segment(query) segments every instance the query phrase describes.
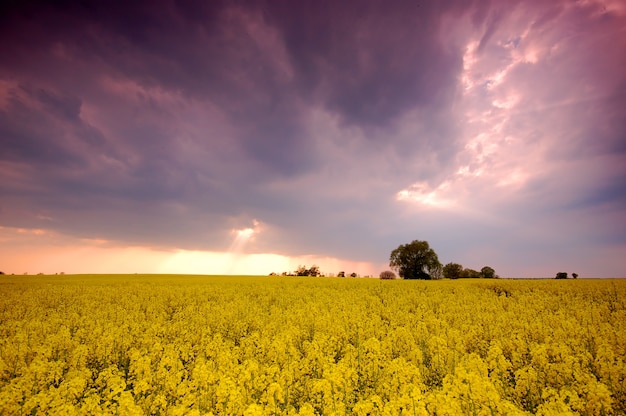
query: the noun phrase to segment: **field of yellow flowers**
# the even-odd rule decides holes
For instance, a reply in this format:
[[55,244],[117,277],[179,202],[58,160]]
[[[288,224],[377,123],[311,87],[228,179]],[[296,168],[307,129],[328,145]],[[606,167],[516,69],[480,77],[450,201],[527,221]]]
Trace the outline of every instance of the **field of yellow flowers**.
[[383,281],[374,279],[275,277],[161,276],[157,275],[99,276],[78,275],[74,276],[0,276],[0,415],[276,415],[523,415],[626,415],[626,280],[543,280]]

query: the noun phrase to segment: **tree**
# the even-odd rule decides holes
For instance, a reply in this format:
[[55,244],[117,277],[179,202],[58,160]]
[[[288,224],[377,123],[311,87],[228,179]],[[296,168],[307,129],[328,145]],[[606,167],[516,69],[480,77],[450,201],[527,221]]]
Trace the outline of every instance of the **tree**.
[[558,272],[555,278],[558,279],[567,279],[568,277],[568,273],[564,272]]
[[495,270],[492,267],[488,266],[484,266],[481,270],[481,272],[480,272],[483,278],[496,278]]
[[319,268],[317,265],[310,266],[312,267],[308,269],[306,267],[301,265],[298,268],[294,273],[298,276],[311,276],[315,277],[320,275]]
[[340,277],[345,277],[345,273],[344,271],[340,271],[337,276]]
[[397,270],[401,278],[408,279],[437,279],[441,277],[442,266],[435,251],[430,247],[427,241],[415,240],[408,244],[401,245],[391,252],[389,265],[393,269]]
[[462,272],[461,275],[461,277],[466,278],[480,278],[482,277],[481,273],[473,269],[469,268],[465,268]]
[[392,271],[387,270],[380,273],[380,279],[387,280],[391,280],[396,279],[396,274]]
[[443,268],[443,277],[445,278],[452,279],[456,279],[460,278],[463,271],[463,266],[460,264],[451,262],[451,263],[446,264]]
[[577,273],[572,273],[572,277],[575,279],[577,279],[578,275]]

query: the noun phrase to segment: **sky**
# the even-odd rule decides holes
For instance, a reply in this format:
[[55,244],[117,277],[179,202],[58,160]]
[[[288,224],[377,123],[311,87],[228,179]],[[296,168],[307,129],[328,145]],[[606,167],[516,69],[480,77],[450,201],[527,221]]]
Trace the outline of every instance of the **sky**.
[[488,1],[449,0],[340,2],[336,1],[21,1],[11,0],[0,5],[0,270],[6,273],[136,273],[265,274],[316,264],[326,273],[350,272],[375,276],[387,269],[391,250],[414,240],[427,240],[443,264],[455,262],[477,270],[488,264],[502,277],[553,277],[560,270],[586,277],[626,277],[626,3],[620,0]]

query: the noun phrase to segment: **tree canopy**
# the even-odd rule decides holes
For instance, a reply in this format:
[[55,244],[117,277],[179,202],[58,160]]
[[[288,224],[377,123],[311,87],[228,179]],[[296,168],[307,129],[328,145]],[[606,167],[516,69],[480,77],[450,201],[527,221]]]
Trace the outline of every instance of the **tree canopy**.
[[413,242],[407,244],[401,245],[392,251],[390,257],[390,267],[398,272],[399,276],[405,279],[437,279],[441,277],[442,266],[435,251],[429,245],[427,241],[414,240]]
[[391,280],[396,279],[396,276],[394,272],[389,270],[388,270],[380,273],[380,279],[387,280]]
[[481,270],[481,276],[484,278],[497,278],[497,276],[494,269],[492,267],[488,266],[484,266]]
[[463,270],[463,266],[460,264],[451,262],[451,263],[446,264],[443,268],[443,276],[448,279],[457,279],[461,277],[462,277]]

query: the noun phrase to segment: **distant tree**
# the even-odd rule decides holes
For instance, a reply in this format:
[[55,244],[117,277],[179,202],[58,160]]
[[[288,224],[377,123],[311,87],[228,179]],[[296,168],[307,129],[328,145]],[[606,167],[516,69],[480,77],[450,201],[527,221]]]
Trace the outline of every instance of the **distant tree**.
[[294,273],[298,276],[311,276],[315,277],[320,275],[319,268],[316,264],[307,269],[306,266],[302,266],[297,267],[299,268]]
[[484,266],[481,270],[480,272],[483,278],[493,278],[497,277],[493,268],[489,266]]
[[354,272],[350,274],[350,277],[356,278],[357,277],[357,273]]
[[391,252],[389,265],[392,269],[397,270],[401,278],[408,279],[437,279],[441,277],[442,266],[434,250],[429,245],[427,241],[415,240],[408,244],[401,245]]
[[572,273],[572,277],[575,279],[577,279],[578,275],[577,273]]
[[480,278],[482,277],[481,273],[473,269],[469,268],[465,268],[462,272],[461,275],[461,277],[466,278]]
[[380,279],[387,280],[391,280],[396,279],[396,274],[392,271],[387,270],[380,273]]
[[278,276],[277,273],[273,272],[272,272],[268,275],[271,276]]
[[340,277],[345,277],[345,273],[344,271],[340,271],[337,276]]
[[0,271],[0,275],[4,275],[4,272]]
[[452,279],[456,279],[460,278],[463,271],[463,266],[457,263],[452,262],[445,265],[442,270],[443,272],[443,277],[445,278]]
[[558,272],[555,278],[558,279],[567,279],[568,277],[568,273],[564,272]]

